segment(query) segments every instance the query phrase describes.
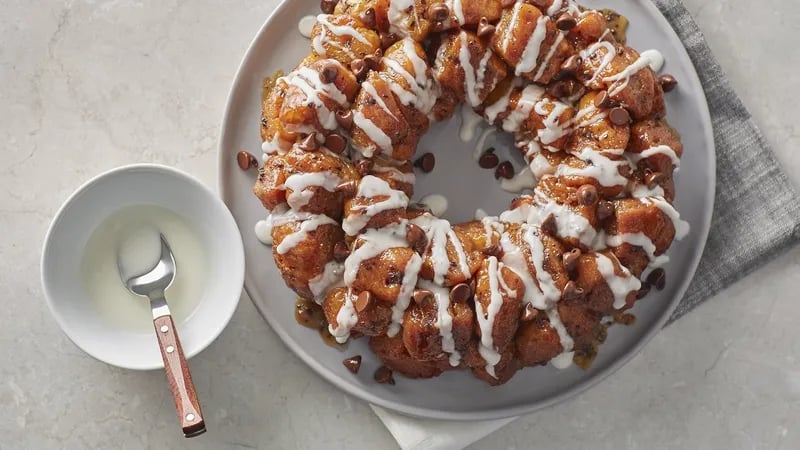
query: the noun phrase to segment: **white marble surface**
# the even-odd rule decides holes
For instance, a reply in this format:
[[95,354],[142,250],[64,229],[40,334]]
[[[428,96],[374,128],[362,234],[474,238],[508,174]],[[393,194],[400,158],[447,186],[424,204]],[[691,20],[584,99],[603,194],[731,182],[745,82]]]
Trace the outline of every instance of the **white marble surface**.
[[[246,45],[277,1],[41,1],[13,0],[0,3],[0,228],[0,306],[0,449],[33,448],[178,448],[190,446],[180,435],[162,374],[125,371],[106,366],[83,354],[61,333],[45,307],[39,283],[39,258],[43,235],[58,206],[83,180],[105,169],[131,162],[157,161],[187,170],[214,186],[217,131],[230,82]],[[662,332],[640,355],[610,379],[570,402],[526,417],[475,444],[473,448],[530,448],[533,440],[545,440],[547,448],[800,448],[800,341],[797,337],[800,305],[796,298],[800,248],[792,250]],[[245,297],[230,326],[210,348],[192,361],[193,374],[211,432],[190,442],[194,449],[281,448],[392,448],[395,443],[369,408],[325,383],[285,349]],[[800,184],[800,132],[796,126],[797,76],[800,65],[795,47],[800,35],[800,4],[792,0],[685,0],[734,84],[796,184]]]

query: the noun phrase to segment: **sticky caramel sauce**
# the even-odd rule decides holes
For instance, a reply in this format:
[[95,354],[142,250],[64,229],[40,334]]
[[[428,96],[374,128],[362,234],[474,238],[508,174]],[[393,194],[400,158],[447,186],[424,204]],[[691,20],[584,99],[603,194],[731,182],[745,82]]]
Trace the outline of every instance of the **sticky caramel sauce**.
[[622,44],[625,44],[627,39],[626,34],[629,22],[627,18],[621,15],[615,11],[610,9],[601,9],[600,11],[604,16],[608,24],[608,26],[617,41]]
[[328,323],[325,317],[321,306],[310,300],[298,297],[295,303],[295,319],[298,324],[311,329],[317,330],[323,342],[332,347],[342,350],[346,348],[346,344],[339,344],[333,335],[328,331]]
[[608,335],[608,329],[612,326],[618,324],[628,326],[635,324],[636,320],[636,316],[627,312],[618,312],[613,317],[613,321],[600,324],[595,332],[594,336],[584,344],[576,346],[573,360],[576,365],[585,370],[589,368],[597,355],[599,347],[606,339]]
[[274,87],[278,79],[284,75],[284,73],[282,70],[278,70],[271,76],[265,77],[262,81],[262,88],[261,93],[262,103],[268,98]]

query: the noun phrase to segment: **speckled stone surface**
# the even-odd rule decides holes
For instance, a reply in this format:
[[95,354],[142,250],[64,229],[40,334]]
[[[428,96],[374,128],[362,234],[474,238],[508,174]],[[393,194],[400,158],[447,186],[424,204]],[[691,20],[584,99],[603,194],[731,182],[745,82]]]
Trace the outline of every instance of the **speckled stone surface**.
[[[245,297],[227,331],[207,350],[191,361],[196,387],[204,405],[210,432],[188,443],[180,436],[163,373],[125,371],[104,365],[83,354],[61,333],[45,306],[39,282],[39,252],[48,223],[63,200],[86,179],[99,172],[126,163],[149,161],[169,164],[192,173],[211,186],[215,185],[216,139],[229,84],[245,48],[277,1],[9,1],[0,3],[0,183],[0,306],[0,449],[160,448],[225,449],[252,448],[393,448],[396,444],[367,405],[344,395],[318,377],[283,346]],[[800,341],[797,336],[800,313],[796,283],[800,266],[800,248],[787,253],[660,333],[644,351],[615,375],[576,399],[522,419],[474,444],[474,448],[531,448],[532,441],[541,441],[544,448],[737,448],[800,449]],[[797,127],[797,74],[800,64],[795,47],[800,35],[800,4],[791,0],[723,1],[685,0],[728,75],[795,183],[800,185],[800,132]]]

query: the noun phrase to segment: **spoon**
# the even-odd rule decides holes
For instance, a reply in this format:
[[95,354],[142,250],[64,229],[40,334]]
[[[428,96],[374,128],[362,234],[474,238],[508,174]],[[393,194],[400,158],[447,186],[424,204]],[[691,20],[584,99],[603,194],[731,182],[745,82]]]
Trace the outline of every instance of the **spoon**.
[[146,273],[124,279],[123,261],[117,260],[121,275],[127,289],[136,295],[149,298],[153,317],[153,322],[170,388],[184,435],[187,438],[199,435],[206,431],[205,424],[190,373],[164,293],[174,280],[176,270],[174,258],[170,248],[163,235],[159,234],[160,238],[160,257],[158,263]]

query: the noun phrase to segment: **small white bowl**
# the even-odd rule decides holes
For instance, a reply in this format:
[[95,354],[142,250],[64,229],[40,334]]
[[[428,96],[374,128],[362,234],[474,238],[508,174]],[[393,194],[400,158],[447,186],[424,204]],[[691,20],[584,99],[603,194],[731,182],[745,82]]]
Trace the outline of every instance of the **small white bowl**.
[[109,364],[129,369],[146,370],[162,368],[163,364],[154,332],[122,330],[103,318],[88,299],[81,271],[81,263],[87,243],[96,227],[112,214],[127,206],[142,205],[157,205],[178,214],[194,229],[204,247],[207,271],[203,295],[190,315],[176,324],[186,358],[190,358],[204,349],[222,332],[235,311],[242,291],[244,275],[244,254],[241,236],[234,220],[224,203],[198,180],[174,168],[149,164],[137,164],[117,168],[97,176],[80,187],[65,203],[57,213],[46,235],[42,256],[42,282],[47,304],[59,325],[75,344],[90,355]]

